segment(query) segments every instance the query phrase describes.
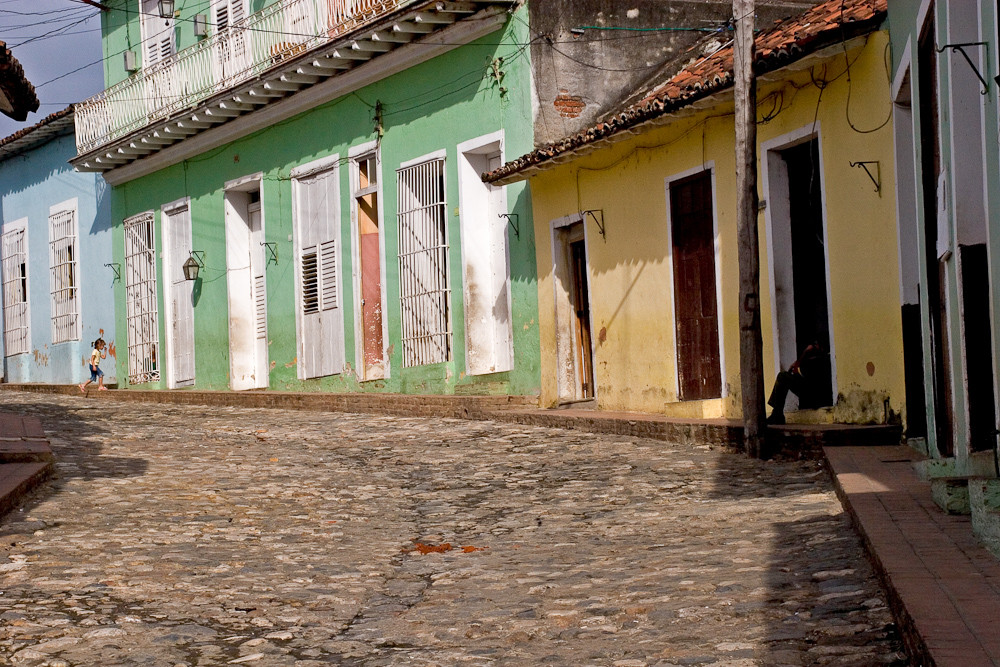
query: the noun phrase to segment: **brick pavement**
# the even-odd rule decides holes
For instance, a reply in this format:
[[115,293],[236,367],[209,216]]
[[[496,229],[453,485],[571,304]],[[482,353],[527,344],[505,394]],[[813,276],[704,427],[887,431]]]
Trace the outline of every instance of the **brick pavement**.
[[922,664],[943,667],[996,667],[1000,662],[1000,562],[975,539],[969,517],[945,514],[933,503],[929,482],[918,479],[910,462],[919,458],[911,448],[889,447],[827,449],[826,454],[837,480],[838,490],[861,532],[886,584],[910,650]]
[[824,470],[814,461],[757,462],[719,448],[492,422],[95,401],[77,397],[1,392],[0,410],[42,416],[57,457],[58,477],[24,510],[8,516],[0,531],[0,661],[18,665],[499,665],[715,665],[901,665],[906,663],[886,602]]

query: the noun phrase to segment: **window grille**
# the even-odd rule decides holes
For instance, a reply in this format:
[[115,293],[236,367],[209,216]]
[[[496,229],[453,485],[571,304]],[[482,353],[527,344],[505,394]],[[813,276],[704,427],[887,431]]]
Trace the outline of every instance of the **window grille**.
[[397,197],[400,281],[403,339],[403,364],[408,367],[450,360],[452,333],[450,329],[447,224],[443,158],[397,170]]
[[6,356],[28,353],[30,347],[27,278],[26,265],[27,259],[25,229],[21,228],[3,234],[2,241],[3,305],[4,327],[4,346]]
[[153,212],[145,212],[124,221],[126,289],[126,321],[128,349],[128,378],[130,383],[137,384],[160,380],[160,372],[158,364],[158,321]]
[[51,320],[53,344],[80,339],[79,306],[80,302],[78,284],[76,248],[76,217],[74,209],[55,213],[49,217]]

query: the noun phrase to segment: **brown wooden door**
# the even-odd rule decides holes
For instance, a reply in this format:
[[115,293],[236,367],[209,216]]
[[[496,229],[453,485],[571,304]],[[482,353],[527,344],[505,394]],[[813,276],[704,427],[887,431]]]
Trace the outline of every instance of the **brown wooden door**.
[[678,377],[681,401],[721,397],[721,377],[717,305],[711,174],[706,171],[670,184],[670,200]]
[[592,349],[591,320],[587,274],[587,261],[585,240],[578,240],[569,245],[572,275],[572,304],[575,316],[574,323],[575,356],[579,385],[579,398],[584,399],[595,397]]
[[379,228],[380,221],[377,182],[376,159],[373,154],[357,161],[357,189],[355,193],[355,203],[357,219],[361,270],[363,371],[363,380],[384,378],[382,280],[381,271],[381,252]]

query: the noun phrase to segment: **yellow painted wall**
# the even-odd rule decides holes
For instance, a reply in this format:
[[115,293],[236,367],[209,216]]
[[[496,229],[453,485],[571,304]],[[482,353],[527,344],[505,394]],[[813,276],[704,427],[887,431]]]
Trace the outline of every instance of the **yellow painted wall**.
[[[739,417],[738,269],[736,243],[734,136],[731,95],[714,107],[678,113],[643,132],[538,174],[530,179],[537,239],[543,404],[557,403],[552,234],[551,221],[589,209],[602,209],[608,238],[603,240],[593,219],[585,219],[595,347],[595,374],[598,403],[602,409],[648,411],[695,417]],[[814,127],[819,135],[825,193],[825,217],[838,400],[832,414],[800,414],[806,420],[831,419],[848,422],[879,422],[884,419],[883,400],[889,398],[892,411],[902,412],[904,395],[893,176],[892,123],[870,132],[885,122],[890,108],[886,32],[878,32],[844,50],[832,50],[827,56],[798,64],[799,71],[784,70],[759,83],[759,143]],[[674,352],[674,325],[665,179],[704,166],[713,166],[722,298],[719,310],[724,357],[724,399],[679,403]],[[760,216],[762,323],[767,391],[776,372],[766,214]],[[866,174],[848,163],[878,160],[883,190],[880,196]],[[815,82],[827,81],[822,91]]]

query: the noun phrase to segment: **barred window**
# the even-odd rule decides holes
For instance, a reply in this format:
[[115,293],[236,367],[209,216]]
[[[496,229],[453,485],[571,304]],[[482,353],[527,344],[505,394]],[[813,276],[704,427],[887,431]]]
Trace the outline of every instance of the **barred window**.
[[452,337],[449,307],[450,300],[444,166],[444,159],[436,159],[397,170],[397,196],[400,284],[403,343],[403,362],[406,367],[449,361],[451,355]]
[[130,218],[124,221],[126,290],[126,322],[128,353],[128,378],[130,383],[136,384],[157,381],[161,378],[158,362],[158,314],[153,213],[149,211]]
[[49,216],[50,246],[50,282],[52,338],[53,344],[79,339],[81,335],[80,326],[80,302],[78,284],[76,248],[77,248],[77,223],[75,210],[62,210]]
[[2,237],[2,261],[3,286],[4,346],[6,356],[28,353],[30,348],[27,278],[27,253],[25,228],[21,227],[4,233]]

